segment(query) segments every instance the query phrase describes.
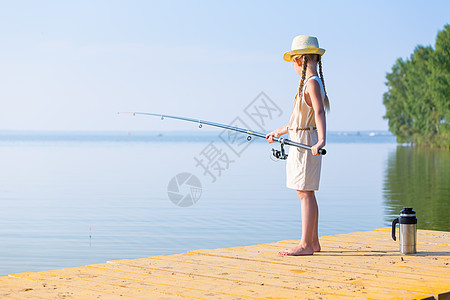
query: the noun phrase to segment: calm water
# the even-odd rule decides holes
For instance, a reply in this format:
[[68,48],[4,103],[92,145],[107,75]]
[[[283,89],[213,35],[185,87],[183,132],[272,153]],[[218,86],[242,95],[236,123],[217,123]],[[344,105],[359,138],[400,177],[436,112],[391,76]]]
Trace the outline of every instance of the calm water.
[[[297,238],[300,234],[300,204],[294,191],[285,188],[285,163],[271,161],[269,151],[273,146],[261,141],[250,141],[237,156],[215,133],[184,137],[170,133],[163,136],[146,133],[49,134],[2,132],[0,138],[0,276],[18,272],[45,270],[104,262],[109,260],[178,253],[194,249],[228,247]],[[363,133],[359,135],[344,135],[330,134],[322,170],[321,189],[317,194],[320,212],[319,235],[335,234],[388,226],[403,206],[412,205],[418,214],[420,228],[450,231],[450,173],[450,153],[446,151],[417,149],[396,145],[393,136],[371,136]],[[171,202],[167,194],[168,184],[174,176],[183,172],[193,173],[202,183],[201,198],[191,207],[180,207]],[[213,155],[213,150],[220,151],[223,171],[211,169],[216,181],[197,164],[194,158],[201,159]]]

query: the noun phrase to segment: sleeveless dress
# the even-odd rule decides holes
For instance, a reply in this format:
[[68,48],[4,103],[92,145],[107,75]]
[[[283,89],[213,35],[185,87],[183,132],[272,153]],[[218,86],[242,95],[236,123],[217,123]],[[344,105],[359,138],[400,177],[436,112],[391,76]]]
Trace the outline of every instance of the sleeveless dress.
[[[300,148],[291,146],[289,150],[286,167],[287,181],[287,187],[291,189],[309,191],[318,190],[319,186],[322,156],[314,156],[310,150]],[[300,97],[296,94],[294,109],[291,115],[290,121],[288,125],[288,132],[290,140],[311,146],[318,142],[318,137],[315,120],[314,111],[306,102],[304,96],[304,92],[307,85],[310,80],[315,80],[320,84],[322,103],[325,97],[325,91],[321,79],[317,76],[311,76],[305,83]]]

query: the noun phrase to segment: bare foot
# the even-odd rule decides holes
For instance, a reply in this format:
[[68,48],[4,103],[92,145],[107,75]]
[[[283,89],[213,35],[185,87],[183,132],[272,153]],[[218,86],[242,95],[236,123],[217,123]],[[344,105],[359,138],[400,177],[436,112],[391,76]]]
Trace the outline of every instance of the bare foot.
[[304,255],[312,255],[314,252],[314,250],[312,246],[306,247],[301,245],[297,245],[297,246],[290,248],[292,249],[286,249],[285,251],[281,251],[277,253],[280,255],[299,256]]
[[318,242],[313,242],[313,248],[314,252],[319,252],[321,251],[321,247],[319,242],[317,241]]

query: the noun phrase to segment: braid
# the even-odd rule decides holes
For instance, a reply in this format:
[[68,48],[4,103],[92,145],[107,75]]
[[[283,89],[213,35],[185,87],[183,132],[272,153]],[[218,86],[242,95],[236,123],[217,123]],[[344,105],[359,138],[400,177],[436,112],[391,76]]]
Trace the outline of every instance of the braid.
[[329,101],[325,87],[324,76],[323,77],[322,66],[321,58],[320,55],[318,60],[319,68],[319,73],[324,89],[325,95],[324,102],[324,106],[327,111],[331,110],[330,109],[330,105]]
[[303,56],[302,69],[302,74],[301,79],[299,84],[298,93],[299,98],[301,95],[304,84],[306,77],[307,63],[308,59],[306,55]]

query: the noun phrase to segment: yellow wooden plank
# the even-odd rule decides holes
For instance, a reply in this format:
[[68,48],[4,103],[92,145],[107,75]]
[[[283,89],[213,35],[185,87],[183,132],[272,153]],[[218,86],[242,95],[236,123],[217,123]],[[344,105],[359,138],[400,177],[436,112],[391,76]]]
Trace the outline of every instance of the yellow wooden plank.
[[[363,243],[355,241],[348,240],[326,240],[320,239],[321,245],[329,245],[333,248],[340,248],[343,250],[365,250],[377,252],[381,253],[386,252],[393,252],[393,254],[406,255],[401,253],[400,254],[398,242],[396,243],[382,245],[381,243],[377,245],[373,243],[371,244]],[[450,259],[447,254],[450,246],[434,243],[435,244],[427,243],[423,243],[418,245],[417,249],[418,253],[414,256],[421,256],[425,258],[435,256],[441,256],[442,259],[449,261]],[[286,240],[277,242],[279,244],[285,244],[293,246],[299,243],[299,241],[293,240]]]
[[[165,295],[170,298],[175,296],[192,299],[208,299],[212,298],[219,299],[227,299],[226,295],[221,295],[207,289],[199,289],[193,284],[192,280],[181,282],[175,274],[168,280],[162,282],[158,277],[152,278],[154,280],[146,280],[145,276],[137,277],[129,274],[115,273],[110,270],[100,270],[90,267],[80,267],[51,271],[39,272],[39,276],[43,277],[47,279],[51,278],[70,279],[77,279],[94,283],[106,289],[110,288],[110,285],[125,288],[128,294],[140,299],[160,299]],[[35,276],[32,273],[27,276]],[[228,297],[231,295],[229,291]],[[81,285],[86,284],[81,282]],[[233,298],[240,298],[236,296]]]
[[[188,261],[197,264],[216,264],[222,261],[228,266],[239,269],[247,269],[254,265],[259,272],[271,274],[276,274],[281,270],[292,269],[292,265],[288,263],[270,261],[262,259],[263,260],[256,260],[236,259],[229,257],[198,254],[192,251],[191,253],[166,256],[161,256],[151,257],[148,259],[155,259],[177,261]],[[316,271],[320,271],[327,272],[328,270],[335,271],[349,272],[350,273],[358,272],[362,274],[377,275],[381,275],[385,274],[385,271],[368,269],[364,269],[356,266],[341,264],[335,267],[335,265],[330,263],[324,264],[316,264],[315,262],[310,264],[307,263],[301,266],[307,268],[312,268]],[[394,274],[401,278],[415,278],[419,280],[423,280],[424,276],[415,272],[407,273],[399,273],[395,271],[391,271],[386,274]],[[192,256],[186,258],[185,256]],[[440,278],[436,276],[438,280]]]
[[[437,267],[441,267],[441,271],[448,268],[450,264],[450,258],[448,248],[440,246],[434,246],[435,251],[420,251],[416,254],[410,255],[401,254],[398,249],[393,250],[380,247],[376,247],[363,245],[357,245],[347,241],[346,241],[344,246],[341,241],[322,241],[322,254],[338,253],[342,256],[370,256],[389,257],[393,259],[387,263],[393,264],[400,262],[405,265],[407,261],[412,263],[417,262],[416,268],[429,270],[430,266]],[[268,246],[280,246],[282,249],[294,246],[297,243],[280,242],[276,244],[268,244]]]
[[[314,254],[317,255],[336,255],[343,256],[366,257],[381,258],[383,259],[390,258],[394,259],[388,263],[400,261],[407,259],[409,261],[415,262],[416,261],[421,263],[426,269],[430,265],[444,268],[448,268],[450,261],[450,257],[444,254],[450,254],[441,248],[434,247],[439,251],[434,252],[430,251],[426,252],[421,252],[411,255],[406,255],[399,252],[398,249],[389,249],[363,245],[356,245],[346,242],[344,246],[341,241],[335,241],[333,242],[327,241],[322,243],[322,252]],[[264,250],[270,253],[272,245],[273,246],[278,248],[273,250],[272,254],[278,252],[279,250],[291,247],[298,243],[291,243],[282,241],[284,242],[271,243],[260,245],[251,246],[253,250]]]
[[322,278],[327,275],[333,274],[335,281],[340,282],[344,280],[354,280],[360,278],[371,281],[369,285],[381,287],[391,287],[393,281],[399,282],[398,288],[402,287],[406,290],[416,291],[418,292],[432,294],[436,293],[442,285],[446,283],[446,279],[439,277],[435,277],[432,283],[428,283],[424,281],[428,278],[418,273],[404,274],[392,271],[376,270],[366,270],[356,266],[352,267],[343,267],[332,269],[328,266],[323,266],[317,269],[317,265],[294,268],[284,265],[269,263],[263,261],[253,262],[255,261],[240,260],[223,257],[218,257],[205,255],[186,254],[182,255],[173,255],[161,257],[149,258],[177,263],[184,262],[196,265],[211,265],[226,269],[230,269],[234,271],[239,271],[256,272],[260,274],[267,274],[279,278],[280,275],[290,276],[296,276],[301,273],[304,276],[313,276],[316,278]]
[[[347,240],[363,244],[372,244],[376,245],[380,244],[389,245],[398,245],[398,241],[394,241],[390,233],[386,232],[377,232],[369,232],[365,234],[360,232],[348,234],[339,235],[335,236],[325,236],[320,238],[323,240],[338,240],[345,241]],[[421,243],[428,244],[437,243],[437,245],[449,246],[450,242],[448,238],[443,236],[419,235],[417,236],[418,244],[419,246]],[[398,238],[398,229],[396,235]]]
[[[186,286],[195,287],[196,290],[201,290],[211,293],[219,293],[229,297],[245,297],[261,299],[268,297],[275,298],[298,297],[300,291],[304,297],[309,296],[317,297],[322,294],[320,291],[310,292],[292,287],[287,288],[279,287],[272,285],[267,282],[259,281],[255,282],[246,280],[245,276],[238,274],[234,277],[227,276],[226,272],[222,272],[219,277],[213,274],[213,267],[208,271],[212,274],[201,274],[194,269],[187,270],[180,264],[173,266],[162,265],[161,268],[156,268],[154,264],[151,268],[146,267],[137,268],[123,264],[111,263],[95,265],[88,266],[92,268],[89,272],[95,274],[107,274],[110,276],[125,278],[132,280],[141,281],[174,286]],[[164,267],[171,267],[170,271]]]
[[[399,241],[380,241],[380,239],[367,237],[363,239],[355,237],[348,237],[344,239],[334,238],[320,238],[319,240],[321,244],[340,244],[341,248],[358,249],[371,249],[381,251],[390,251],[399,252]],[[417,247],[418,255],[427,255],[427,253],[432,254],[442,252],[442,256],[448,258],[446,254],[448,250],[450,245],[442,243],[432,242],[424,242],[419,240]],[[299,243],[299,240],[284,240],[277,243],[282,243],[295,244]]]
[[58,299],[68,298],[73,299],[132,299],[125,296],[121,297],[116,297],[100,292],[93,292],[89,290],[79,288],[75,288],[65,285],[58,284],[58,285],[47,282],[41,282],[20,278],[10,277],[4,277],[8,280],[0,280],[0,300],[8,297],[12,299],[15,297],[21,299],[49,299],[50,297]]
[[420,268],[422,273],[432,276],[442,276],[447,277],[448,273],[440,267],[422,265],[419,263],[408,263],[407,266],[400,264],[401,258],[396,256],[365,255],[361,256],[356,254],[349,259],[344,260],[342,255],[338,256],[342,259],[332,259],[337,253],[329,253],[325,251],[311,256],[295,257],[277,255],[278,250],[269,250],[267,246],[260,245],[256,245],[251,247],[238,247],[215,249],[201,249],[188,252],[191,253],[206,253],[210,255],[215,255],[219,256],[224,255],[241,259],[264,260],[276,263],[286,263],[300,266],[303,264],[320,264],[355,265],[365,269],[370,268],[376,268],[383,265],[383,269],[400,272],[410,272],[416,268]]
[[[303,297],[320,297],[323,299],[349,299],[349,294],[345,297],[336,293],[328,294],[324,291],[316,290],[312,291],[304,286],[293,286],[282,283],[280,286],[281,278],[274,281],[261,276],[260,280],[246,278],[250,275],[248,271],[240,272],[224,268],[217,271],[216,268],[210,266],[207,270],[202,270],[195,268],[190,269],[179,263],[170,265],[160,262],[152,262],[150,266],[140,259],[140,263],[136,263],[135,260],[126,260],[119,262],[111,262],[107,264],[102,264],[102,268],[112,269],[124,272],[136,273],[149,272],[154,276],[159,276],[162,281],[173,273],[176,280],[183,280],[190,279],[190,282],[198,288],[208,288],[216,292],[230,294],[229,290],[232,289],[234,294],[238,293],[242,296],[263,298],[268,297],[278,297],[277,295],[289,296],[296,297],[300,291]],[[261,291],[261,294],[255,294],[255,290]],[[152,277],[151,281],[158,280],[158,279]],[[355,295],[350,295],[353,300]],[[97,267],[100,265],[94,265],[91,267]],[[303,281],[303,285],[309,282]]]
[[99,292],[106,297],[103,299],[114,299],[118,298],[123,299],[173,299],[187,299],[176,295],[159,292],[155,290],[142,288],[140,289],[130,289],[124,283],[115,281],[105,282],[91,280],[88,275],[84,278],[80,278],[75,276],[64,276],[51,273],[53,271],[45,271],[43,272],[27,272],[14,274],[10,274],[10,276],[40,282],[44,282],[53,284],[59,287],[64,291],[64,286],[70,286],[75,291],[81,295],[81,299],[93,299],[96,297],[89,297],[87,294],[91,291]]
[[432,295],[443,298],[447,297],[450,290],[449,263],[450,233],[426,230],[418,230],[418,253],[414,255],[402,255],[398,250],[398,242],[391,241],[390,228],[386,227],[372,231],[326,236],[320,238],[323,251],[312,256],[301,257],[279,256],[277,252],[296,244],[299,240],[286,240],[272,243],[222,249],[200,249],[177,255],[165,255],[142,259],[120,260],[82,267],[40,272],[29,272],[14,274],[10,277],[0,277],[0,299],[7,299],[118,299],[268,299],[346,299],[358,297],[364,299],[422,299]]
[[33,299],[47,299],[49,298],[36,297],[32,295],[30,295],[23,291],[19,290],[13,290],[15,291],[7,290],[2,290],[0,287],[0,299],[5,300],[14,300]]
[[8,292],[7,294],[3,294],[1,290],[0,291],[0,299],[5,300],[17,300],[30,299],[30,298],[23,297],[15,296],[17,297],[11,296]]
[[[329,236],[321,237],[321,239],[326,240],[342,240],[365,244],[377,244],[394,245],[398,245],[398,241],[393,240],[390,232],[374,232],[366,232],[368,233],[358,232],[352,233],[334,236]],[[441,236],[425,235],[418,234],[417,239],[417,245],[426,244],[433,244],[445,246],[450,246],[450,238],[445,236]],[[396,235],[399,236],[398,229]]]
[[10,277],[11,276],[4,276],[0,278],[0,299],[45,299],[45,295],[50,294],[56,296],[63,291],[56,289],[55,285],[41,283],[29,280]]
[[[233,274],[227,269],[222,269],[219,274],[197,272],[197,270],[185,270],[182,266],[178,265],[175,272],[169,271],[175,274],[177,279],[182,279],[186,276],[196,279],[195,286],[198,287],[206,286],[217,292],[224,292],[229,293],[230,288],[236,293],[247,297],[252,295],[257,296],[253,291],[257,290],[263,293],[257,297],[259,298],[294,299],[298,298],[327,299],[359,299],[356,295],[348,296],[343,296],[336,293],[328,294],[324,291],[319,290],[311,291],[304,286],[299,287],[291,286],[277,286],[262,276],[261,281],[257,282],[244,278],[237,273]],[[151,268],[143,266],[131,261],[128,265],[126,262],[118,263],[108,263],[104,268],[111,268],[127,272],[135,272],[139,273],[151,269],[152,274],[163,277],[169,272],[162,269],[166,266],[159,266],[161,269],[153,263]]]
[[[386,248],[355,244],[347,242],[343,246],[342,241],[321,241],[322,251],[320,254],[330,254],[335,253],[344,256],[387,256],[395,258],[394,260],[401,261],[409,260],[410,261],[417,261],[424,265],[432,265],[447,268],[450,264],[450,252],[445,251],[450,248],[439,246],[440,247],[434,246],[427,249],[423,249],[416,254],[410,254],[408,255],[400,253],[398,247],[388,249]],[[295,242],[279,241],[281,242],[265,244],[269,248],[273,246],[278,248],[275,251],[295,246],[299,243]],[[434,249],[436,251],[430,251]]]
[[394,298],[407,295],[418,296],[426,296],[426,294],[421,294],[414,291],[407,292],[403,290],[370,286],[362,284],[355,284],[351,281],[346,281],[341,278],[324,273],[317,277],[309,275],[315,272],[292,273],[288,275],[280,274],[273,275],[256,272],[252,272],[249,270],[234,270],[224,266],[190,264],[186,262],[179,262],[161,261],[159,267],[153,259],[149,259],[150,264],[144,260],[140,259],[139,262],[135,260],[122,261],[122,264],[128,264],[138,266],[145,268],[164,270],[163,268],[167,268],[176,269],[179,273],[192,274],[208,277],[214,280],[221,278],[226,278],[247,284],[263,282],[265,286],[275,287],[296,288],[314,292],[327,290],[331,291],[332,295],[351,296],[356,296],[368,298],[381,295],[386,299]]
[[[242,253],[242,250],[239,251],[230,249],[226,249],[222,252],[206,250],[195,251],[194,253],[200,253],[219,256],[224,256],[246,260],[252,259],[258,261],[265,261],[273,263],[280,263],[289,264],[293,267],[298,267],[302,268],[309,267],[314,268],[319,267],[326,268],[326,264],[332,265],[336,261],[326,257],[313,256],[305,257],[277,257],[270,254],[264,257],[264,251],[252,251],[248,250],[248,253]],[[381,269],[383,272],[387,267],[389,271],[395,272],[399,272],[399,269],[404,272],[417,272],[416,268],[404,267],[398,267],[386,266],[383,264],[378,265],[373,263],[368,263],[363,260],[359,260],[359,264],[353,260],[350,264],[345,262],[339,267],[344,267],[347,265],[359,266],[363,269]],[[442,278],[436,277],[434,273],[430,278],[436,283],[432,288],[436,289],[436,291],[446,290],[443,288],[448,288],[448,284],[442,287]],[[448,274],[442,273],[444,279],[448,278]],[[321,266],[317,264],[319,257],[322,264]],[[444,280],[444,283],[450,281]],[[215,249],[219,251],[223,249]]]

